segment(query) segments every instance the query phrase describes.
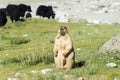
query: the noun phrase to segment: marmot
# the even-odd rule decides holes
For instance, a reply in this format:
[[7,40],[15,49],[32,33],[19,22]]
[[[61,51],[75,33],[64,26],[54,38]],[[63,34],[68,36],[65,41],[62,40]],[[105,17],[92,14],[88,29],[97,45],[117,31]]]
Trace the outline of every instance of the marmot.
[[54,54],[54,58],[55,64],[57,68],[63,68],[68,69],[73,67],[75,62],[75,55],[72,41],[70,37],[68,32],[67,27],[63,26],[59,27],[57,35],[55,39],[54,49],[53,50]]

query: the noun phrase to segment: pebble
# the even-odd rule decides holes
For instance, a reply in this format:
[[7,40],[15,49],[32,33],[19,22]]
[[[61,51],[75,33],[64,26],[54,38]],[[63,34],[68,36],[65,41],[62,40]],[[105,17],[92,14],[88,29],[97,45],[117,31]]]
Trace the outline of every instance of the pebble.
[[38,71],[37,70],[33,70],[33,71],[30,72],[34,74],[38,73]]
[[113,68],[119,67],[116,65],[118,64],[116,64],[112,62],[111,63],[107,63],[106,66]]
[[26,37],[29,36],[27,35],[29,34],[25,34],[21,36]]
[[15,78],[9,78],[6,80],[19,80],[21,79]]
[[84,80],[84,78],[83,77],[79,77],[78,80]]
[[116,76],[114,79],[115,80],[119,80]]
[[46,74],[52,71],[52,69],[48,68],[46,69],[41,70],[41,73],[45,75]]
[[17,72],[16,74],[15,72],[15,77],[21,76],[19,75],[22,73]]
[[80,48],[75,49],[78,51],[80,51]]

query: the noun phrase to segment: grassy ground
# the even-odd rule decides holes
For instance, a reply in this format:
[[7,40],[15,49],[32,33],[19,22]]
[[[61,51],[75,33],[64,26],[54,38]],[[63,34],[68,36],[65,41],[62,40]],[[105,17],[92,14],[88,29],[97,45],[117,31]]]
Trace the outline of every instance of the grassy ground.
[[[84,22],[76,24],[74,23],[59,23],[53,20],[30,19],[29,20],[28,18],[25,22],[21,22],[11,23],[9,20],[8,23],[2,28],[0,28],[0,80],[5,80],[9,78],[13,78],[17,77],[21,80],[68,80],[77,80],[79,76],[80,77],[82,76],[86,80],[113,80],[115,77],[120,78],[120,53],[116,51],[114,52],[101,54],[97,54],[96,52],[101,45],[106,41],[120,32],[120,25],[114,25],[100,24],[102,25],[89,24]],[[70,70],[58,70],[52,65],[54,64],[53,57],[53,51],[52,53],[54,43],[54,39],[56,36],[58,27],[62,25],[68,26],[68,30],[73,41],[75,51],[76,55],[76,62],[85,62],[85,65],[81,67]],[[105,64],[109,62],[114,62],[118,64],[118,68],[107,68]],[[53,70],[50,74],[44,75],[41,74],[40,70],[44,69],[45,68],[50,68]],[[19,76],[15,76],[16,72],[21,74]],[[37,71],[36,73],[32,73],[31,71]],[[79,48],[81,50],[76,50]]]

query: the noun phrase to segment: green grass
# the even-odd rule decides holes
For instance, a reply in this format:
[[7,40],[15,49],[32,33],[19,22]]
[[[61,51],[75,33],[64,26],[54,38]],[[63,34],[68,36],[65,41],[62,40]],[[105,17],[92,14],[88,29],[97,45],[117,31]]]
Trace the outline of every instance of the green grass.
[[[9,20],[8,23],[2,28],[0,28],[0,80],[5,80],[9,78],[13,78],[15,77],[15,73],[19,72],[22,74],[21,75],[17,77],[21,80],[67,80],[71,80],[71,78],[75,80],[80,77],[84,77],[85,80],[112,80],[116,77],[120,79],[120,52],[117,51],[109,53],[98,54],[96,53],[100,46],[106,41],[120,32],[120,25],[115,24],[113,25],[103,24],[99,25],[93,24],[89,24],[85,22],[77,23],[59,23],[53,20],[32,19],[28,19],[24,22],[20,22],[12,23]],[[53,59],[53,53],[54,39],[56,36],[58,27],[62,25],[68,26],[68,30],[73,42],[76,55],[76,62],[85,61],[85,65],[79,68],[76,68],[69,71],[70,70],[59,70],[55,68]],[[54,71],[51,72],[47,75],[43,75],[40,73],[40,69],[41,70],[45,68],[50,68]],[[109,62],[114,62],[118,64],[118,68],[110,68],[106,67],[106,63],[108,63]],[[39,71],[39,72],[35,74],[30,72],[34,70],[35,70]],[[80,48],[80,51],[79,51],[75,49]]]

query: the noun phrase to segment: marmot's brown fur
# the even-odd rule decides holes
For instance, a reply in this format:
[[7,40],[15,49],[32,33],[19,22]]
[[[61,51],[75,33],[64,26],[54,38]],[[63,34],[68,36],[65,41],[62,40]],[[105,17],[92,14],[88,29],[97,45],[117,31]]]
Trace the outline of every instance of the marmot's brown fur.
[[53,51],[54,53],[54,58],[55,64],[57,68],[72,68],[74,66],[75,60],[74,62],[75,56],[74,49],[73,48],[73,44],[68,32],[67,27],[63,26],[61,26],[58,30],[57,37],[56,35],[55,42]]

